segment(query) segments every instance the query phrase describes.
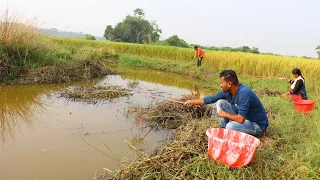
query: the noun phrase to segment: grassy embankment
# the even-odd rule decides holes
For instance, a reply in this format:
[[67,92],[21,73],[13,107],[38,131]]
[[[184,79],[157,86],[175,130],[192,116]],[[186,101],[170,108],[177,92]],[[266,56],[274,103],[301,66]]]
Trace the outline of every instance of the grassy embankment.
[[[193,64],[189,64],[189,59],[194,51],[188,49],[119,43],[89,42],[92,47],[109,46],[118,53],[123,53],[120,57],[118,63],[122,65],[136,66],[183,74],[187,76],[198,78],[202,86],[217,91],[217,73],[223,69],[235,69],[240,75],[240,81],[257,91],[264,105],[274,116],[271,120],[267,136],[263,141],[263,145],[257,150],[254,161],[249,167],[233,170],[215,163],[207,156],[205,147],[206,141],[202,134],[207,128],[217,126],[211,119],[205,118],[201,120],[188,120],[178,130],[174,141],[159,148],[152,157],[143,157],[132,164],[124,165],[115,177],[122,178],[129,176],[139,178],[146,177],[179,178],[208,178],[212,177],[224,179],[231,177],[235,179],[243,178],[262,179],[268,178],[272,179],[279,178],[286,179],[291,178],[295,179],[319,177],[319,161],[320,155],[318,151],[319,144],[319,122],[317,118],[319,111],[317,107],[307,116],[296,113],[291,102],[276,95],[268,95],[267,90],[285,92],[289,85],[277,79],[277,77],[285,76],[289,77],[292,68],[297,67],[303,69],[307,82],[308,94],[311,99],[316,99],[318,92],[316,71],[320,64],[316,61],[294,58],[247,54],[242,53],[208,52],[205,61],[205,66],[197,70]],[[80,48],[86,42],[82,40],[56,39],[60,44],[71,43]],[[170,55],[165,55],[165,51]]]
[[0,82],[13,83],[11,82],[20,83],[56,83],[95,78],[110,73],[106,65],[106,59],[112,59],[117,57],[115,53],[107,47],[93,48],[86,46],[79,48],[74,48],[70,45],[63,46],[53,41],[52,38],[45,35],[39,34],[36,23],[32,21],[25,21],[21,20],[19,14],[9,14],[8,10],[0,17]]
[[[185,119],[185,123],[177,129],[177,133],[173,142],[167,144],[157,149],[152,156],[145,156],[131,164],[124,165],[114,179],[121,179],[127,177],[133,177],[138,179],[155,177],[168,179],[177,178],[183,178],[192,179],[196,178],[205,179],[212,178],[225,179],[229,178],[236,179],[300,179],[318,177],[320,176],[320,154],[318,150],[320,143],[320,122],[318,118],[320,111],[316,106],[312,113],[308,115],[302,115],[295,112],[292,103],[286,99],[283,99],[279,94],[287,90],[288,84],[275,78],[269,77],[260,78],[256,77],[249,78],[247,74],[241,74],[240,81],[256,91],[270,115],[270,126],[261,146],[256,152],[254,162],[247,167],[233,170],[219,164],[214,163],[207,155],[206,146],[206,138],[202,135],[208,127],[219,127],[215,120],[205,117],[201,120],[197,119]],[[166,60],[160,60],[128,55],[121,55],[119,61],[121,65],[137,66],[179,73],[184,75],[199,78],[199,82],[202,87],[210,88],[216,93],[218,82],[218,69],[210,68],[202,68],[199,70],[194,69],[193,65],[189,65],[183,62]],[[311,85],[312,80],[307,79],[309,97],[316,100],[317,92]],[[233,65],[227,69],[237,69]]]

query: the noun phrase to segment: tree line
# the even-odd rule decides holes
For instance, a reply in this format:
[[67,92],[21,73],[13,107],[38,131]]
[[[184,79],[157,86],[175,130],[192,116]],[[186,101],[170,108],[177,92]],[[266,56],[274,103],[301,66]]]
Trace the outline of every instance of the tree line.
[[[258,54],[267,54],[279,56],[281,55],[270,53],[260,53],[258,48],[254,47],[250,48],[249,46],[243,46],[234,48],[230,47],[203,46],[194,44],[189,44],[184,40],[178,37],[178,35],[174,35],[164,40],[159,40],[161,35],[162,31],[156,22],[157,21],[149,21],[145,19],[145,12],[140,8],[138,8],[133,11],[133,15],[127,15],[124,20],[118,23],[114,27],[111,25],[107,25],[104,34],[105,39],[110,41],[119,42],[124,42],[144,44],[151,44],[167,46],[174,46],[178,47],[187,48],[194,47],[195,45],[204,49],[216,51],[242,52]],[[316,49],[320,59],[320,45]],[[310,58],[312,57],[303,56],[303,58]]]

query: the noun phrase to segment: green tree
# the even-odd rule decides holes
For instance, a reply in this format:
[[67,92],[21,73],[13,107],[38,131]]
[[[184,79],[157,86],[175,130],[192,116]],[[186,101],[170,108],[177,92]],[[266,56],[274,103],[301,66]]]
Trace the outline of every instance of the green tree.
[[120,22],[113,28],[109,24],[105,30],[105,34],[104,35],[107,40],[122,42],[141,43],[139,44],[145,43],[149,44],[150,43],[154,43],[158,41],[160,37],[161,30],[158,25],[154,22],[148,22],[150,21],[144,19],[144,15],[145,15],[142,9],[138,8],[134,10],[134,16],[129,15],[121,22]]
[[229,47],[224,47],[220,48],[220,51],[227,51],[234,52],[235,50],[233,48]]
[[117,24],[114,29],[113,36],[114,40],[117,41],[125,42],[140,43],[140,44],[145,43],[149,43],[149,33],[152,32],[152,27],[150,23],[146,20],[132,16],[127,16],[124,20],[124,21]]
[[257,49],[259,48],[253,47],[254,48],[250,49],[250,52],[256,54],[260,54],[259,50]]
[[320,45],[318,46],[317,46],[315,50],[316,50],[320,60]]
[[250,48],[247,46],[242,46],[241,49],[242,52],[250,52]]
[[95,36],[94,36],[90,34],[86,34],[85,37],[85,39],[90,40],[96,40]]
[[105,39],[108,40],[112,41],[113,39],[113,34],[114,30],[112,26],[110,25],[108,25],[105,30],[104,35]]
[[152,29],[153,30],[149,32],[149,41],[150,43],[154,43],[158,41],[159,41],[160,37],[160,35],[162,32],[162,30],[161,30],[156,22],[157,21],[152,21],[151,23]]
[[308,59],[312,59],[312,57],[304,56],[300,57],[303,58]]
[[174,35],[165,40],[168,44],[170,46],[185,47],[189,47],[188,43],[182,39],[179,38],[178,35]]
[[134,16],[141,18],[145,16],[145,14],[141,8],[137,8],[132,12],[134,12]]
[[[204,46],[196,45],[199,47],[203,49],[205,49],[215,51],[221,51],[238,52],[245,52],[257,54],[260,54],[259,49],[255,47],[251,48],[247,46],[243,46],[235,48],[229,47],[222,47],[208,46]],[[190,44],[191,48],[192,47],[196,44]]]

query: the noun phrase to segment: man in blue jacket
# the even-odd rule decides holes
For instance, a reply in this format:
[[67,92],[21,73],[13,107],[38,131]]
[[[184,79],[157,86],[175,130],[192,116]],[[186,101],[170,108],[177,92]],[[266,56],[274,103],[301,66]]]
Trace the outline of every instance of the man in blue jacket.
[[210,104],[216,102],[217,110],[221,127],[242,132],[256,136],[262,135],[265,131],[269,124],[268,118],[264,107],[259,99],[253,91],[248,87],[239,83],[236,72],[232,70],[225,70],[220,73],[220,86],[222,90],[216,94],[211,96],[204,97],[203,99],[191,100],[186,101],[185,104]]

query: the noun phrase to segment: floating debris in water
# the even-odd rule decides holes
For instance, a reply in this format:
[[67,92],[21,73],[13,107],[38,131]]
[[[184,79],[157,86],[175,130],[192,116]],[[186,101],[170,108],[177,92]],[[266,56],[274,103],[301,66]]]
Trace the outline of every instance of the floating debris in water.
[[[60,97],[62,97],[73,100],[74,101],[79,101],[96,104],[100,101],[110,101],[110,100],[124,96],[127,96],[133,94],[128,90],[117,86],[99,87],[88,87],[85,86],[81,87],[69,87],[61,92],[60,93]],[[71,116],[70,112],[69,113]]]

